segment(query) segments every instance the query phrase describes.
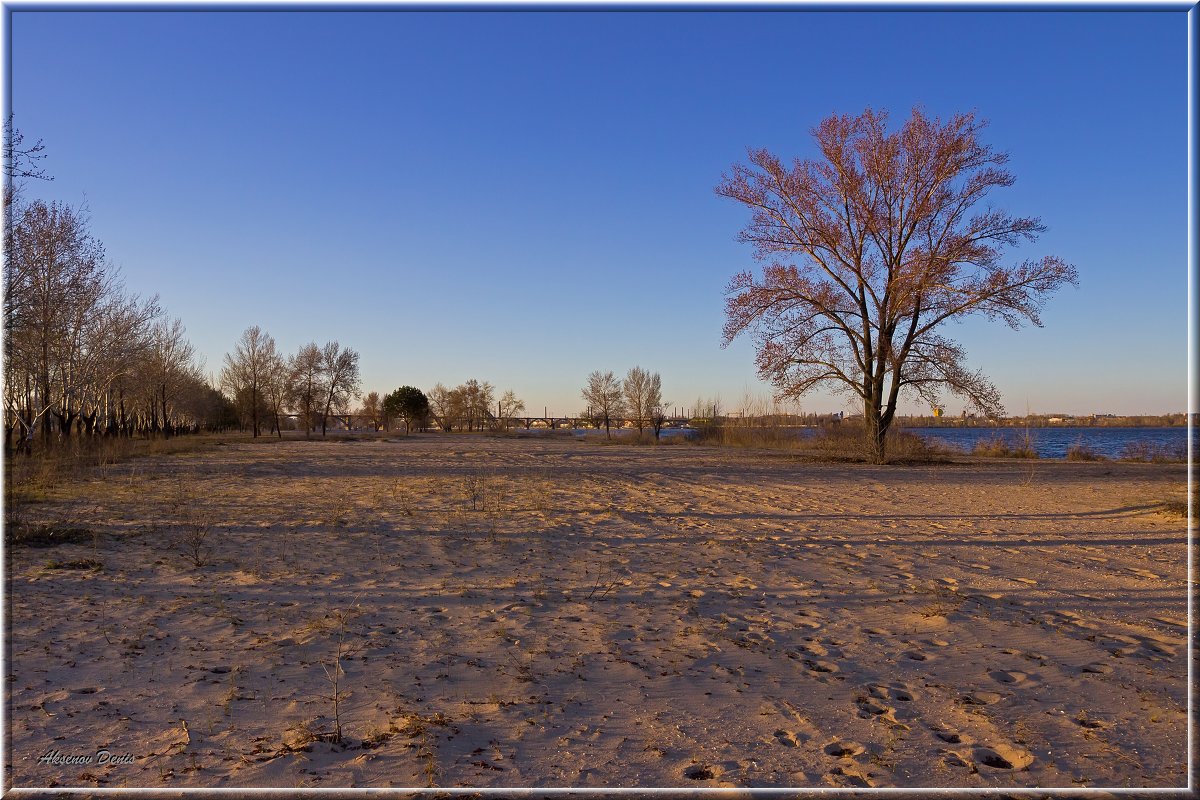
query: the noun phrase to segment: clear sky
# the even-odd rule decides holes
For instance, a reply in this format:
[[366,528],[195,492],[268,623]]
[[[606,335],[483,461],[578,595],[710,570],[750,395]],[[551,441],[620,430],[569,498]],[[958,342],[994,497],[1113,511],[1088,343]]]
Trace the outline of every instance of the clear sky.
[[[1078,266],[1082,283],[1051,298],[1040,330],[973,320],[946,330],[1000,389],[1009,412],[1166,413],[1186,408],[1187,166],[1187,11],[820,11],[794,7],[773,12],[157,11],[41,11],[16,8],[9,26],[9,97],[17,125],[29,139],[44,139],[53,182],[30,185],[26,195],[88,204],[93,229],[132,292],[159,296],[215,373],[244,328],[260,324],[289,353],[308,341],[336,340],[361,352],[364,391],[480,379],[517,392],[532,412],[576,413],[587,373],[641,366],[662,374],[664,394],[673,406],[718,394],[727,408],[770,390],[756,378],[750,340],[720,348],[725,284],[736,271],[757,265],[736,238],[748,211],[712,192],[722,173],[757,146],[789,158],[815,155],[809,130],[828,114],[887,108],[900,120],[918,103],[937,116],[973,109],[990,122],[985,141],[1010,153],[1017,184],[992,196],[996,206],[1045,221],[1049,231],[1021,256],[1058,255]],[[862,410],[842,395],[812,394],[805,411]]]

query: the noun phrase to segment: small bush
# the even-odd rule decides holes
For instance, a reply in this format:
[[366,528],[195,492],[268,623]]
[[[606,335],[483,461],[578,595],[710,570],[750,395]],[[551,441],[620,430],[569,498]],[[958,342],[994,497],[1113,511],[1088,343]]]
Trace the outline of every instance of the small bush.
[[1187,461],[1187,449],[1185,444],[1169,445],[1144,441],[1135,441],[1127,444],[1123,449],[1120,460],[1125,461],[1161,463],[1174,463]]
[[49,570],[88,570],[97,571],[103,569],[103,563],[95,559],[79,559],[64,561],[52,560],[47,563],[45,568]]
[[1018,458],[1035,459],[1039,458],[1037,451],[1033,446],[1032,439],[1027,434],[1022,442],[1012,443],[1002,436],[995,435],[988,438],[977,441],[972,451],[973,455],[997,458]]
[[1066,454],[1066,460],[1071,461],[1081,461],[1088,462],[1105,461],[1108,459],[1101,455],[1085,443],[1081,442],[1076,442],[1069,447]]
[[1184,518],[1188,517],[1188,505],[1186,501],[1168,501],[1161,504],[1158,510],[1163,513]]
[[47,548],[65,544],[94,542],[94,533],[86,528],[49,525],[26,526],[22,525],[6,525],[5,534],[5,543],[9,546],[21,546]]

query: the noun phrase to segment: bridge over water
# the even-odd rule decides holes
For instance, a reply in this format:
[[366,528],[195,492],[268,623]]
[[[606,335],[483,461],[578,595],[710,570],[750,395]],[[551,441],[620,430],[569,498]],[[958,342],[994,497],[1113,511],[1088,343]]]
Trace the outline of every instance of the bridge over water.
[[[444,421],[432,416],[428,428],[446,429],[447,423],[452,428],[474,430],[551,429],[600,429],[604,427],[604,421],[590,416],[500,416],[490,415],[484,418],[459,417]],[[347,430],[372,427],[377,418],[362,414],[339,414],[331,413],[325,417],[331,423],[335,423]],[[682,415],[665,418],[662,428],[673,429],[686,427],[690,423],[700,421]],[[637,420],[629,417],[614,417],[610,419],[610,428],[637,428]],[[304,416],[299,414],[280,414],[281,418],[294,420],[298,425]],[[654,427],[645,421],[642,426],[648,430]]]

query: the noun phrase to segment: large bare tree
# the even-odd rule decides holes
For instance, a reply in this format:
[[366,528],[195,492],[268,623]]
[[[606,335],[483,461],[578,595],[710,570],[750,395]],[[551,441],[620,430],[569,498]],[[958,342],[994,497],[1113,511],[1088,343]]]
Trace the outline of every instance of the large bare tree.
[[881,464],[885,459],[885,440],[902,392],[911,392],[936,405],[943,390],[956,395],[988,414],[1002,413],[998,390],[980,373],[968,370],[962,347],[938,333],[943,323],[977,313],[1018,328],[1026,322],[1041,326],[1039,312],[1046,298],[1064,284],[1078,282],[1075,267],[1052,255],[1007,265],[1002,258],[1007,247],[1034,241],[1045,228],[1038,219],[1013,216],[983,203],[992,190],[1012,185],[1014,176],[1004,168],[1008,157],[979,140],[984,124],[972,114],[958,114],[943,122],[916,109],[898,130],[889,132],[887,113],[869,109],[859,115],[833,115],[812,130],[821,157],[785,164],[766,150],[750,150],[749,165],[735,165],[715,191],[750,208],[753,217],[739,238],[754,246],[756,258],[770,262],[760,277],[742,271],[728,285],[725,345],[747,331],[756,335],[758,373],[775,386],[778,396],[794,398],[827,383],[858,396],[863,403],[869,459]]

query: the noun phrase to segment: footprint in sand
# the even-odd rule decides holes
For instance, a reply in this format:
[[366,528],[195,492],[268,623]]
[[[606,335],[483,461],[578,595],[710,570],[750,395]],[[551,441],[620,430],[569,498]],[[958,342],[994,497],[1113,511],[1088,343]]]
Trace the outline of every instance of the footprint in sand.
[[683,776],[690,780],[703,781],[714,780],[720,777],[723,771],[722,767],[704,764],[695,764],[683,770]]
[[804,658],[803,663],[808,670],[815,673],[836,673],[840,671],[840,667],[834,662],[827,660]]
[[945,727],[933,730],[935,736],[939,739],[950,744],[973,744],[973,739],[967,735],[960,732],[952,728]]
[[882,720],[899,729],[907,730],[908,726],[902,724],[895,717],[895,708],[880,701],[866,696],[859,696],[855,702],[858,709],[860,718]]
[[985,691],[977,691],[966,694],[962,699],[962,702],[969,705],[991,705],[996,703],[1003,699],[1003,695],[995,692]]
[[880,700],[888,700],[900,702],[911,702],[916,699],[916,695],[910,687],[902,683],[894,683],[890,685],[875,684],[868,687],[868,690],[871,696]]
[[1175,647],[1165,642],[1156,640],[1144,640],[1142,646],[1146,649],[1157,655],[1164,656],[1169,658],[1177,656],[1177,651]]
[[795,747],[799,746],[800,742],[795,732],[790,731],[783,729],[779,729],[774,732],[775,739],[782,745],[789,747]]
[[979,763],[996,769],[1011,770],[1020,770],[1030,765],[1034,759],[1032,754],[1014,746],[1003,744],[995,744],[990,746],[978,746],[974,752],[974,758]]
[[872,778],[871,774],[865,771],[858,765],[851,763],[846,763],[833,767],[830,771],[830,775],[837,776],[842,776],[847,782],[856,787],[872,788],[876,785]]
[[1098,729],[1106,729],[1111,727],[1112,723],[1092,717],[1089,717],[1086,712],[1082,712],[1077,716],[1073,720],[1076,724],[1084,728],[1093,730]]
[[829,655],[829,651],[822,645],[818,642],[813,641],[811,642],[807,642],[799,647],[801,651],[809,655],[819,657],[825,657]]
[[1104,663],[1096,662],[1097,663],[1086,664],[1081,668],[1081,672],[1093,674],[1110,674],[1113,670],[1112,666]]
[[865,747],[860,743],[852,741],[836,740],[825,746],[824,751],[827,754],[835,757],[844,758],[852,757],[861,754],[865,751]]
[[1011,685],[1018,685],[1027,681],[1029,677],[1026,673],[1018,671],[996,670],[988,673],[991,678],[1000,683]]

